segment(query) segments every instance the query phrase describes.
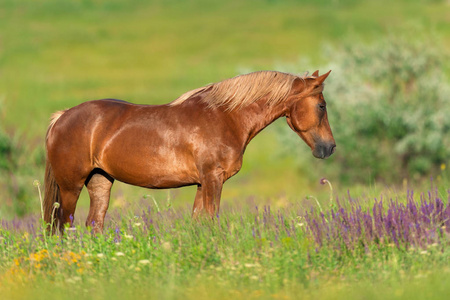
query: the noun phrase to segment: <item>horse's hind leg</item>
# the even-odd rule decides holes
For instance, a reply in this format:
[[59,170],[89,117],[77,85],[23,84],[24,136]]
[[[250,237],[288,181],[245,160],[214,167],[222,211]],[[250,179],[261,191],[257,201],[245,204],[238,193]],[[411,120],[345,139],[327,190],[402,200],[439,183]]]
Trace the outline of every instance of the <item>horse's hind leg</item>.
[[86,185],[90,198],[90,208],[88,216],[86,222],[86,226],[92,226],[94,233],[101,233],[103,230],[104,220],[107,210],[109,206],[111,186],[113,185],[114,179],[104,172],[102,170],[96,169],[91,174],[86,181]]
[[61,196],[60,205],[61,205],[58,211],[59,217],[57,222],[56,227],[59,227],[60,231],[63,232],[65,224],[72,224],[77,203],[81,190],[83,186],[79,187],[65,188],[60,187],[60,198]]

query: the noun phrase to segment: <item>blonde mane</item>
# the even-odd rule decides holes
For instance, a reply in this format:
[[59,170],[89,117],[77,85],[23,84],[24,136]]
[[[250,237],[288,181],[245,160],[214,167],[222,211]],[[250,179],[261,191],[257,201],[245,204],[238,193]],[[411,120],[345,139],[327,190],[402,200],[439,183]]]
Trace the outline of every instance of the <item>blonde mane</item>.
[[260,71],[234,77],[220,82],[212,84],[187,92],[169,104],[173,106],[181,104],[187,100],[204,92],[206,92],[200,101],[207,103],[209,107],[220,107],[224,106],[228,110],[238,109],[246,106],[267,96],[267,105],[273,105],[282,102],[289,96],[294,80],[298,78],[303,80],[307,78],[315,78],[313,77],[307,77],[307,73],[301,77],[296,75],[274,71]]

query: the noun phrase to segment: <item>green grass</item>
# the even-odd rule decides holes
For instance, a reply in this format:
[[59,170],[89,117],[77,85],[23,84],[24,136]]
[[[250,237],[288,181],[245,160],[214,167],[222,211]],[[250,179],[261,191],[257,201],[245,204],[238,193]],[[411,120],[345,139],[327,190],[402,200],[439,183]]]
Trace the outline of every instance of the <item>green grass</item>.
[[[310,205],[304,201],[290,201],[286,208],[271,207],[270,213],[266,212],[268,208],[251,201],[225,206],[219,219],[192,221],[189,208],[168,209],[164,202],[159,202],[158,209],[152,201],[142,201],[109,213],[105,235],[94,236],[82,226],[77,226],[62,236],[44,236],[36,216],[23,220],[21,224],[12,222],[2,224],[0,228],[0,293],[3,299],[54,299],[62,297],[66,299],[146,299],[150,298],[169,299],[300,299],[443,299],[450,291],[447,279],[450,273],[448,235],[424,248],[397,246],[387,239],[376,243],[368,243],[366,247],[348,248],[338,240],[319,246],[308,232],[301,212]],[[370,199],[359,198],[363,209],[370,207]],[[343,198],[349,210],[358,206]],[[319,199],[325,204],[328,199]],[[15,223],[18,229],[10,228]],[[76,219],[76,225],[83,222]]]

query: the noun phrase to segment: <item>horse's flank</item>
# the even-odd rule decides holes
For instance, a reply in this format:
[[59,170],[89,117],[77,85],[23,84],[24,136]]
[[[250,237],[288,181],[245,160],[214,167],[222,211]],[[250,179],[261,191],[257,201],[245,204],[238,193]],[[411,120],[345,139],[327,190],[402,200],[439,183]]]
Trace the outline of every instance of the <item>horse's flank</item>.
[[[169,104],[172,106],[178,105],[193,97],[202,94],[202,101],[210,107],[224,107],[228,110],[238,109],[249,105],[265,97],[268,105],[273,106],[286,100],[290,94],[294,80],[299,79],[303,81],[309,78],[315,78],[315,76],[307,76],[307,74],[301,77],[293,74],[273,71],[260,71],[234,77],[217,83],[210,84],[200,88],[187,92]],[[323,91],[323,85],[314,91],[314,95]]]

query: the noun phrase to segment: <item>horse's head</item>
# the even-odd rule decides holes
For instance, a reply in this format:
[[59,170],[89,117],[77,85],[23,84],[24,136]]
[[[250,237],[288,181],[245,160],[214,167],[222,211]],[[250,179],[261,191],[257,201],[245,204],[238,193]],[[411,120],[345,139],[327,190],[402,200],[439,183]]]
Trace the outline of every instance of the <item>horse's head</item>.
[[334,153],[336,146],[328,120],[327,116],[326,103],[323,94],[323,83],[331,71],[320,76],[317,71],[309,77],[303,79],[299,78],[294,81],[288,107],[286,114],[287,122],[291,128],[302,138],[311,149],[314,157],[323,159],[328,157]]

